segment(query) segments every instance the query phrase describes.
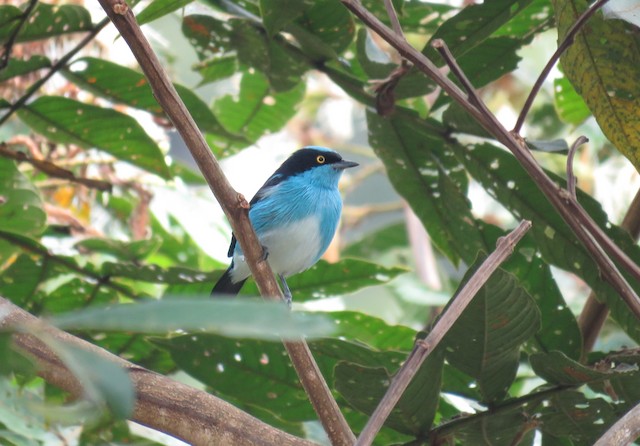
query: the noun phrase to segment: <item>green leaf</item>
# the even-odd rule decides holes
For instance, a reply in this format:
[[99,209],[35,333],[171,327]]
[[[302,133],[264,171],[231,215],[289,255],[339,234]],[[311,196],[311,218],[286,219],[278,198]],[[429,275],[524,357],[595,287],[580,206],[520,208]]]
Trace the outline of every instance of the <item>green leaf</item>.
[[46,215],[43,209],[42,201],[36,189],[18,169],[13,161],[5,158],[0,158],[0,231],[4,231],[24,235],[38,235],[44,230],[46,222]]
[[397,249],[405,249],[408,245],[408,238],[405,223],[397,223],[389,226],[367,235],[351,244],[342,250],[342,254],[347,257],[353,257],[371,259],[379,258],[390,250]]
[[202,77],[202,79],[198,85],[199,86],[231,77],[238,69],[237,57],[233,55],[218,57],[206,60],[194,66],[194,68]]
[[118,295],[113,289],[109,288],[100,282],[96,283],[78,278],[74,278],[57,287],[46,295],[37,306],[41,308],[41,312],[48,315],[63,313],[85,307],[91,305],[104,305],[118,302]]
[[20,59],[14,58],[10,58],[6,67],[0,71],[0,83],[17,76],[21,76],[43,68],[47,68],[51,66],[51,62],[47,57],[39,55],[33,55],[31,56]]
[[[518,283],[514,276],[498,268],[476,295],[443,339],[447,353],[447,360],[450,364],[476,379],[478,388],[483,397],[483,401],[493,402],[504,398],[514,378],[518,367],[520,346],[537,332],[540,325],[540,314],[532,298]],[[466,275],[459,289],[467,282],[482,261],[480,258]]]
[[134,118],[111,109],[94,106],[63,97],[43,96],[18,111],[19,117],[35,131],[55,142],[76,144],[87,149],[94,147],[109,153],[122,161],[126,161],[165,178],[170,178],[170,173],[163,156],[157,145],[146,133]]
[[[83,6],[66,4],[56,5],[38,2],[27,20],[27,25],[22,27],[17,37],[17,42],[24,42],[45,39],[49,37],[93,29],[89,12]],[[18,18],[22,15],[22,11],[14,6],[0,6],[0,43],[5,43],[8,37],[12,35],[19,22]]]
[[[640,41],[634,33],[635,28],[623,21],[607,20],[600,14],[595,14],[590,18],[588,27],[582,28],[566,51],[562,53],[561,62],[564,73],[584,100],[596,119],[603,132],[616,148],[634,164],[640,170],[640,111],[637,100],[640,95],[640,85],[637,81],[640,76]],[[560,1],[552,0],[558,26],[558,39],[563,40],[569,29],[588,6],[588,2],[581,0]]]
[[[107,99],[149,112],[156,116],[165,117],[164,113],[154,96],[146,78],[143,74],[126,67],[101,59],[86,57],[75,61],[67,68],[62,70],[62,74],[68,79],[83,88]],[[241,136],[229,134],[220,124],[207,105],[189,89],[181,85],[175,84],[176,90],[201,130],[227,137],[233,140],[242,140]]]
[[[385,422],[385,425],[403,433],[418,436],[427,435],[430,429],[434,419],[439,400],[440,384],[444,362],[443,349],[436,349],[426,360],[418,370],[404,393]],[[335,369],[336,388],[351,406],[366,414],[371,415],[388,389],[393,376],[384,368],[371,368],[344,361],[338,363]]]
[[53,350],[80,383],[83,389],[85,397],[94,404],[106,404],[116,418],[123,419],[129,418],[133,412],[135,401],[134,387],[127,372],[117,363],[104,357],[95,351],[48,338],[44,334],[39,337]]
[[634,378],[637,383],[639,374],[637,366],[630,368],[625,365],[619,370],[612,368],[593,367],[587,366],[569,358],[560,352],[554,351],[549,353],[543,353],[531,355],[529,359],[530,363],[536,374],[551,384],[566,386],[572,386],[613,379],[619,377]]
[[195,0],[154,0],[143,10],[135,17],[139,25],[151,22],[164,16],[193,2]]
[[132,263],[122,263],[104,262],[102,265],[102,275],[113,277],[122,277],[145,282],[167,284],[179,284],[183,283],[187,284],[196,283],[213,283],[213,274],[182,267],[171,267],[166,269],[154,264],[147,264],[143,265]]
[[310,0],[260,0],[260,8],[264,26],[268,33],[269,37],[272,37],[281,31],[292,21],[297,18],[313,5],[314,2]]
[[516,407],[511,409],[507,408],[497,413],[492,413],[484,412],[485,416],[480,416],[477,420],[470,422],[464,424],[454,431],[452,435],[459,443],[464,445],[485,446],[510,445],[517,437],[519,445],[533,445],[533,438],[535,431],[531,430],[520,439],[519,436],[527,430],[527,425],[530,421],[524,412],[522,407]]
[[98,252],[114,256],[120,260],[131,261],[139,261],[145,259],[159,248],[161,240],[157,238],[127,242],[110,239],[91,238],[79,241],[75,245],[76,249],[88,251]]
[[331,326],[321,314],[292,313],[283,305],[279,303],[249,300],[204,300],[170,299],[136,304],[124,304],[108,307],[87,309],[60,315],[52,319],[52,323],[64,329],[78,329],[124,331],[143,333],[163,333],[179,330],[188,330],[205,331],[224,334],[228,336],[278,340],[282,338],[314,337],[328,334],[331,330]]
[[[369,286],[385,284],[400,274],[407,272],[405,269],[396,267],[388,268],[365,261],[354,259],[344,259],[336,263],[329,263],[325,261],[320,261],[304,273],[298,274],[287,279],[287,283],[291,289],[295,302],[303,302],[309,300],[345,295]],[[260,294],[253,282],[244,287],[243,294],[252,295]]]
[[390,325],[381,319],[358,312],[346,311],[341,312],[332,312],[328,314],[334,325],[334,332],[335,336],[350,340],[356,342],[360,342],[379,350],[411,351],[417,332],[411,328],[400,325]]
[[554,99],[555,105],[558,115],[563,122],[574,125],[579,125],[591,115],[591,112],[584,100],[577,92],[566,77],[561,77],[554,80]]
[[485,249],[484,243],[470,210],[470,204],[466,196],[467,178],[459,163],[450,155],[448,144],[436,132],[442,131],[432,120],[426,123],[417,117],[406,114],[383,118],[372,112],[368,112],[369,142],[376,153],[384,163],[390,180],[394,187],[407,201],[424,225],[436,246],[450,259],[455,262],[463,259],[470,264],[480,249]]
[[279,93],[272,91],[266,78],[257,71],[253,73],[243,72],[240,84],[240,92],[236,95],[227,95],[215,102],[213,108],[220,121],[228,131],[242,134],[249,140],[254,142],[262,136],[280,130],[295,113],[297,104],[302,100],[305,90],[305,83],[300,83],[290,91]]
[[603,394],[614,395],[618,403],[629,409],[637,404],[640,399],[640,389],[638,368],[640,364],[640,357],[635,350],[612,353],[594,363],[594,368],[597,370],[605,369],[605,372],[612,371],[606,381],[591,382],[588,386]]

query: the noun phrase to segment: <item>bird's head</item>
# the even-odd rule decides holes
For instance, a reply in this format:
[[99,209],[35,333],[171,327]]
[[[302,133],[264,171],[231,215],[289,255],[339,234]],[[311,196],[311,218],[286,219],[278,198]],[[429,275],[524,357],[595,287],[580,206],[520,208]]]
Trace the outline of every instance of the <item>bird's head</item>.
[[341,155],[333,150],[324,147],[316,146],[307,146],[293,153],[280,167],[276,172],[284,178],[296,176],[300,176],[317,183],[325,184],[328,186],[337,186],[338,181],[343,171],[348,168],[358,166],[358,163],[344,160]]

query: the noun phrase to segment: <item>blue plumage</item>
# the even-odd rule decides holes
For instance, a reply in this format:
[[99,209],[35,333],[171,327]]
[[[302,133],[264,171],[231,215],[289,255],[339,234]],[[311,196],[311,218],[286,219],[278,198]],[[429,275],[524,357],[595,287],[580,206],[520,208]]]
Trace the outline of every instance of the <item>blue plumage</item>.
[[[328,247],[336,231],[342,208],[342,202],[338,189],[338,183],[344,169],[357,166],[357,163],[343,160],[337,152],[323,147],[308,146],[293,153],[265,183],[250,202],[249,218],[267,254],[267,259],[272,269],[280,278],[286,296],[289,302],[291,297],[285,278],[305,270],[315,264]],[[250,273],[243,256],[242,251],[234,236],[232,240],[228,255],[233,258],[230,266],[213,288],[212,295],[223,294],[237,294]]]

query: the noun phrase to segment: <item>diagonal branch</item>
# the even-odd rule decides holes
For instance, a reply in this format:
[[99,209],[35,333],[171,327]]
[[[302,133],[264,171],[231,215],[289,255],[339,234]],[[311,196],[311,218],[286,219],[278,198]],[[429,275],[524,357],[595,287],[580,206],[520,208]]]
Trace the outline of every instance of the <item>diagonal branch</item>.
[[[132,12],[124,0],[99,0],[100,4],[126,41],[148,80],[154,95],[184,140],[210,187],[214,195],[222,207],[243,250],[246,260],[262,296],[273,299],[283,299],[271,270],[264,258],[262,248],[248,218],[247,210],[249,206],[244,197],[232,188],[187,109],[177,93],[166,72],[141,31]],[[294,342],[288,341],[284,343],[294,366],[315,410],[333,445],[349,445],[353,443],[354,437],[304,340]]]
[[496,249],[482,264],[460,291],[446,311],[439,319],[426,338],[417,340],[413,350],[393,380],[386,393],[369,420],[356,442],[356,446],[367,446],[371,445],[376,435],[410,383],[422,364],[437,346],[480,289],[493,273],[512,253],[516,245],[531,227],[531,221],[524,220],[511,232],[498,240]]
[[15,28],[4,45],[4,51],[0,57],[0,71],[6,68],[8,64],[11,54],[14,45],[21,30],[27,21],[31,13],[39,0],[30,0],[24,11],[21,16],[16,19],[20,21]]
[[611,260],[603,253],[603,249],[625,268],[637,282],[640,282],[640,268],[623,252],[618,248],[586,213],[580,211],[579,207],[569,199],[569,193],[557,185],[539,166],[521,137],[508,131],[488,109],[484,103],[472,104],[464,92],[447,77],[439,72],[438,68],[426,57],[384,24],[361,4],[359,0],[341,0],[344,5],[399,52],[401,56],[407,59],[439,85],[497,140],[510,150],[574,233],[598,266],[605,278],[622,298],[633,313],[640,321],[640,299],[616,269],[612,267]]
[[214,396],[133,364],[92,344],[46,324],[0,296],[0,332],[15,331],[12,344],[22,353],[34,361],[39,368],[39,375],[49,382],[76,396],[81,396],[83,391],[78,381],[49,347],[37,337],[19,329],[36,325],[47,338],[81,349],[88,350],[103,358],[120,366],[127,372],[135,389],[136,399],[132,420],[161,431],[195,445],[244,444],[274,444],[290,446],[314,446],[311,442],[298,438],[268,425]]

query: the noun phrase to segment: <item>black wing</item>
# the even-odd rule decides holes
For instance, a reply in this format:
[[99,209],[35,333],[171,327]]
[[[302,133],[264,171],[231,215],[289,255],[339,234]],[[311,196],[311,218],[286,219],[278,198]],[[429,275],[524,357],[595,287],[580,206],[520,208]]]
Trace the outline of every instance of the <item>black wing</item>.
[[[284,180],[285,176],[278,173],[274,173],[263,185],[256,193],[249,203],[250,207],[257,203],[264,197],[266,190],[280,183]],[[229,258],[233,256],[237,241],[235,234],[232,233],[232,238],[227,255]]]

